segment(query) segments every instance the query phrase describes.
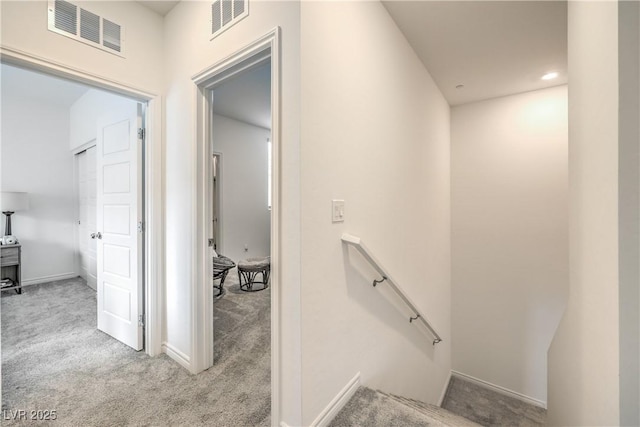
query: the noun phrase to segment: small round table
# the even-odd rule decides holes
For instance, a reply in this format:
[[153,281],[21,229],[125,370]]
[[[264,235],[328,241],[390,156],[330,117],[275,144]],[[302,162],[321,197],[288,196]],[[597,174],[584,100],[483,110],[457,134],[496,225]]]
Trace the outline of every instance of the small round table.
[[[247,292],[254,292],[263,290],[268,288],[269,277],[270,275],[270,257],[265,257],[263,258],[251,258],[244,260],[238,262],[238,271],[240,290]],[[256,280],[259,273],[262,275],[262,281]],[[254,284],[261,284],[262,286],[254,290]]]

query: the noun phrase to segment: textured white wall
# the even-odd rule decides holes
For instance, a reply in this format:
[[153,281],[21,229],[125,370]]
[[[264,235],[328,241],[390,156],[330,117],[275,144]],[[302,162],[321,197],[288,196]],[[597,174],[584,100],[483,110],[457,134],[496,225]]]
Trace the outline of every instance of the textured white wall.
[[547,351],[563,312],[568,294],[568,158],[567,87],[562,86],[454,107],[451,114],[452,235],[452,326],[454,339],[452,355],[453,369],[546,403]]
[[[427,71],[382,5],[375,2],[302,2],[302,19],[302,248],[303,425],[309,425],[359,370],[367,386],[437,404],[450,370],[450,244],[449,107]],[[430,336],[408,321],[408,312],[399,311],[385,295],[384,284],[373,290],[371,281],[376,275],[369,266],[361,265],[355,253],[346,250],[340,239],[344,231],[360,236],[428,317],[445,340],[434,348]],[[331,202],[333,198],[346,201],[346,221],[335,225],[331,221]]]
[[97,137],[97,124],[100,117],[110,111],[114,111],[136,102],[130,99],[124,97],[99,90],[90,89],[73,104],[70,109],[70,149],[73,150],[93,140]]
[[163,20],[160,15],[133,1],[76,1],[79,6],[119,23],[125,28],[126,58],[120,57],[48,30],[47,25],[48,20],[47,16],[48,2],[39,0],[33,1],[4,1],[0,3],[1,15],[0,38],[2,46],[19,50],[70,67],[98,75],[112,81],[124,83],[149,92],[159,94],[162,87],[162,71]]
[[291,425],[300,425],[301,392],[300,387],[300,191],[299,183],[300,171],[299,151],[300,139],[299,45],[300,41],[300,5],[296,2],[252,2],[249,16],[213,40],[209,41],[209,20],[210,4],[206,2],[181,2],[167,15],[165,22],[166,152],[166,281],[167,318],[165,336],[166,342],[189,357],[190,349],[192,264],[192,207],[196,176],[194,167],[196,115],[195,92],[192,76],[209,67],[271,31],[278,25],[281,29],[281,65],[280,94],[281,98],[280,123],[282,129],[280,162],[281,196],[281,268],[280,284],[282,323],[280,348],[282,372],[281,383],[282,420]]
[[[270,255],[270,212],[268,208],[267,181],[268,152],[267,141],[270,136],[270,130],[262,128],[222,116],[213,115],[212,150],[222,154],[220,167],[221,207],[219,222],[221,237],[218,251],[236,262],[251,257],[262,257]],[[245,244],[249,250],[245,252]]]
[[569,48],[569,156],[570,294],[567,308],[549,352],[548,425],[620,425],[619,338],[618,207],[618,2],[569,2],[568,44]]
[[[1,115],[1,153],[2,191],[17,191],[29,193],[29,211],[15,213],[12,218],[12,231],[22,245],[22,277],[25,284],[43,282],[77,273],[75,262],[74,229],[75,211],[74,206],[73,157],[69,149],[69,108],[20,97],[7,97],[3,93]],[[6,216],[2,215],[2,235]]]

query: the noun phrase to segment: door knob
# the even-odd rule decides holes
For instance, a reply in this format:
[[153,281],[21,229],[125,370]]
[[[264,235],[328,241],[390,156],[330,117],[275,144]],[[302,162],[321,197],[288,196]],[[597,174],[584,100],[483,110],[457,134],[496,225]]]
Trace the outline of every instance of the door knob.
[[91,233],[90,236],[92,239],[102,239],[102,234],[99,232],[96,233]]
[[95,239],[97,235],[95,234],[97,233],[91,233],[90,235],[91,239]]

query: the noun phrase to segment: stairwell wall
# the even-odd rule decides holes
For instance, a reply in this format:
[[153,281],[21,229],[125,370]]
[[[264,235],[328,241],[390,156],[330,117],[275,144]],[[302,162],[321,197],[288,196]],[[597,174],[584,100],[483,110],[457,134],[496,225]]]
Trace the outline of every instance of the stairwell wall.
[[[451,369],[450,292],[449,106],[427,71],[383,6],[377,2],[303,2],[301,7],[302,145],[302,365],[303,425],[309,425],[353,377],[360,371],[363,385],[431,403],[437,403]],[[379,278],[355,251],[341,244],[340,236],[346,232],[359,236],[422,310],[445,340],[432,346],[432,338],[415,323],[409,324],[409,312],[396,307],[384,284],[372,288],[372,279]],[[331,223],[332,199],[345,199],[345,218],[344,223]]]
[[618,107],[618,2],[569,2],[568,48],[570,89],[569,96],[569,199],[570,289],[568,305],[549,352],[549,386],[548,425],[620,425],[619,302],[619,228]]
[[568,294],[568,168],[567,85],[468,104],[452,108],[452,314],[454,340],[452,361],[454,370],[526,396],[544,406],[547,399],[547,351],[564,310]]

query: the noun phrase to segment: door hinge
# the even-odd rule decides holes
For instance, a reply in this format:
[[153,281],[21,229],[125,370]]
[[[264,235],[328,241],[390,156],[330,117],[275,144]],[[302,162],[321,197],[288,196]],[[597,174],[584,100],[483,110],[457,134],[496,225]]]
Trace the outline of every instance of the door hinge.
[[138,317],[138,324],[140,327],[144,327],[145,322],[144,321],[144,315],[140,314]]
[[144,140],[146,134],[145,129],[146,128],[139,128],[138,131],[138,139]]
[[143,221],[139,221],[137,225],[137,231],[140,233],[144,232],[144,223]]

